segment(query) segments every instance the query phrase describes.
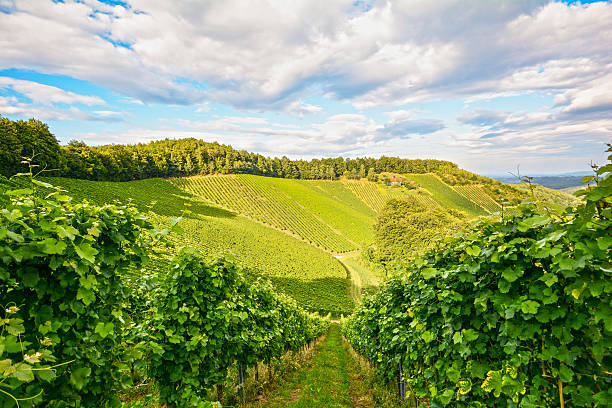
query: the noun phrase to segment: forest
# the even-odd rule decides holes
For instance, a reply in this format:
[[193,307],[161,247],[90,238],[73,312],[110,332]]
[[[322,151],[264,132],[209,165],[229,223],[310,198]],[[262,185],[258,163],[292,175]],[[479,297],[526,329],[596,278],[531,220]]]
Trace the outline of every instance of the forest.
[[22,160],[24,156],[37,155],[37,162],[46,164],[49,175],[101,181],[125,181],[161,177],[177,177],[204,174],[248,174],[297,179],[322,179],[335,180],[342,176],[354,179],[368,178],[374,182],[381,172],[408,173],[453,173],[459,170],[455,163],[439,160],[413,160],[391,157],[350,159],[341,157],[310,160],[291,160],[287,157],[271,158],[258,154],[236,149],[216,142],[206,142],[192,138],[179,140],[167,139],[146,144],[89,146],[83,142],[73,141],[64,146],[60,145],[45,123],[35,119],[14,121],[0,116],[0,174],[8,177],[25,170]]

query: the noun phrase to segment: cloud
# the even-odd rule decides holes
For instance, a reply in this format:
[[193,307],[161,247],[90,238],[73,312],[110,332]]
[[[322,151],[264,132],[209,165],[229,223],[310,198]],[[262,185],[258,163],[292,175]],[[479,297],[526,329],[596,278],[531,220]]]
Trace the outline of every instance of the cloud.
[[0,89],[10,89],[29,98],[33,103],[44,104],[58,103],[69,104],[100,105],[106,105],[105,101],[99,97],[78,94],[73,92],[63,90],[59,88],[31,81],[15,79],[10,77],[0,77]]
[[474,97],[499,93],[545,89],[566,90],[599,76],[612,61],[611,35],[612,4],[605,2],[586,5],[541,1],[519,2],[474,2],[468,7],[460,0],[427,1],[423,0],[379,1],[365,7],[360,3],[296,0],[289,3],[274,3],[262,0],[252,1],[247,8],[241,1],[168,3],[163,1],[133,0],[128,5],[111,6],[96,2],[53,2],[35,1],[9,3],[0,15],[0,67],[29,69],[66,75],[86,80],[148,103],[192,104],[207,100],[243,108],[285,110],[300,115],[312,114],[314,107],[298,102],[306,90],[317,88],[336,98],[349,100],[359,108],[400,104],[437,98]]
[[414,120],[403,120],[389,123],[384,126],[383,132],[391,136],[406,137],[417,134],[418,135],[423,135],[436,132],[445,128],[445,125],[443,121],[436,119],[416,119]]
[[285,108],[285,112],[294,115],[301,117],[305,115],[315,114],[320,112],[323,110],[322,107],[310,104],[305,103],[300,100],[297,100],[292,102]]
[[465,124],[470,124],[476,126],[491,126],[498,125],[505,122],[509,115],[509,113],[505,112],[494,111],[483,109],[478,109],[473,111],[467,112],[457,118],[458,121]]
[[596,79],[581,86],[567,91],[556,98],[556,104],[563,107],[562,112],[574,115],[579,114],[604,113],[608,117],[612,111],[612,73],[600,78]]
[[126,122],[124,118],[108,111],[96,111],[93,115],[85,112],[75,107],[71,107],[66,109],[48,105],[37,105],[21,102],[15,96],[0,96],[0,115],[13,116],[28,118],[33,118],[45,120],[76,121],[122,122]]
[[[41,0],[25,2],[13,2],[8,7],[8,13],[0,13],[0,62],[0,69],[15,68],[69,76],[91,82],[121,94],[147,102],[157,103],[190,104],[203,99],[203,92],[177,80],[177,76],[164,73],[155,67],[143,65],[142,56],[130,48],[115,45],[121,41],[112,34],[117,19],[129,24],[129,19],[138,15],[137,10],[121,6],[109,7],[97,2],[52,2]],[[161,33],[158,26],[146,28]]]
[[136,143],[167,138],[177,138],[194,137],[229,144],[235,147],[275,156],[287,155],[300,156],[323,156],[332,154],[345,154],[352,151],[379,146],[386,136],[379,132],[380,126],[365,116],[357,114],[333,115],[322,121],[314,123],[305,128],[279,123],[272,123],[261,118],[232,116],[206,121],[177,120],[163,127],[154,129],[150,128],[133,129],[109,134],[100,132],[78,133],[73,136],[95,144],[112,143]]

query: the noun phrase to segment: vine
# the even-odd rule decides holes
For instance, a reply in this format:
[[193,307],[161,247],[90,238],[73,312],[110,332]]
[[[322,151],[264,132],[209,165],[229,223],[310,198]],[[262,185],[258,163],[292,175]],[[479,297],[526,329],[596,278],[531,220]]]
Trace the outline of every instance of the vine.
[[458,407],[603,407],[612,405],[612,286],[611,239],[612,219],[612,162],[600,168],[595,168],[596,174],[591,180],[597,184],[579,193],[584,201],[576,208],[568,208],[560,215],[541,211],[533,204],[522,205],[516,215],[497,220],[481,221],[472,233],[446,240],[422,258],[411,262],[365,303],[345,324],[345,334],[355,349],[375,364],[380,374],[390,379],[397,377],[398,362],[403,363],[407,385],[418,399],[429,401],[431,407],[449,406]]

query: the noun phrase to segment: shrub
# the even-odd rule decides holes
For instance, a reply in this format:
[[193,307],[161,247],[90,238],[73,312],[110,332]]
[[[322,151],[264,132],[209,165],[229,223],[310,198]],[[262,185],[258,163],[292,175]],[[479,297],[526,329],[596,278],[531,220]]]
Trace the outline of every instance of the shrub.
[[[76,203],[68,196],[57,190],[45,197],[30,188],[6,191],[11,199],[0,212],[0,306],[17,306],[22,320],[19,336],[23,346],[30,354],[43,340],[47,351],[53,351],[54,360],[43,351],[42,355],[48,362],[68,363],[57,368],[56,375],[36,373],[36,379],[46,379],[48,383],[33,384],[32,371],[21,374],[32,380],[28,386],[26,396],[37,386],[44,392],[39,398],[22,402],[22,406],[42,401],[46,407],[77,406],[111,406],[117,403],[112,391],[119,378],[117,345],[120,341],[122,324],[122,303],[126,296],[120,277],[129,268],[139,265],[145,259],[152,226],[133,206],[107,205],[100,207],[84,202]],[[9,336],[0,337],[0,358],[7,360],[6,353],[15,353],[15,334],[9,331]],[[0,397],[0,405],[15,403],[3,393]],[[52,187],[35,180],[33,186]]]
[[346,334],[355,348],[376,363],[381,373],[390,378],[398,375],[398,362],[403,361],[408,385],[418,397],[429,399],[431,407],[537,407],[541,406],[606,407],[612,405],[612,289],[610,253],[612,245],[610,234],[612,223],[612,163],[596,171],[598,186],[583,191],[585,202],[575,210],[570,208],[560,217],[539,212],[534,205],[523,205],[518,215],[498,221],[482,221],[473,233],[453,239],[411,263],[403,273],[393,279],[372,299],[365,302],[345,327]]

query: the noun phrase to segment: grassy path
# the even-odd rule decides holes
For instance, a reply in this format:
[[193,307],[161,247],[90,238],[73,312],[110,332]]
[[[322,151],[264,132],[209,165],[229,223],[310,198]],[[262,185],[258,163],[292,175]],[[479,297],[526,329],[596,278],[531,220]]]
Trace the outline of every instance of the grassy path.
[[317,353],[308,365],[285,380],[274,393],[261,402],[258,406],[269,408],[292,407],[297,408],[316,407],[337,408],[352,407],[367,408],[375,406],[369,394],[358,373],[356,364],[349,353],[348,347],[342,340],[339,325],[333,323],[327,336],[318,347]]

